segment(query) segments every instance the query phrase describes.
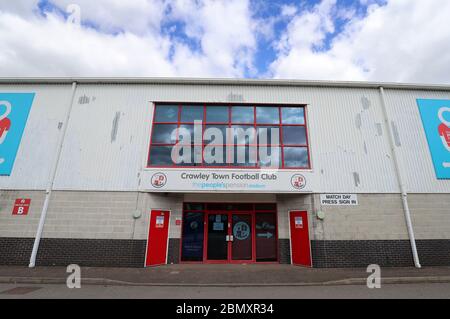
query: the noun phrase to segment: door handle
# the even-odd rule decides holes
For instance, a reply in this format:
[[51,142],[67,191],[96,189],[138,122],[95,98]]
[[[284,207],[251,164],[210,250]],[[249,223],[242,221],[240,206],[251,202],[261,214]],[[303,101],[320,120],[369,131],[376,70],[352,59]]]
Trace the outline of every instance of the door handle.
[[230,236],[228,235],[226,235],[226,240],[227,242],[230,241]]
[[232,235],[230,235],[230,241],[233,242],[234,240],[234,236]]

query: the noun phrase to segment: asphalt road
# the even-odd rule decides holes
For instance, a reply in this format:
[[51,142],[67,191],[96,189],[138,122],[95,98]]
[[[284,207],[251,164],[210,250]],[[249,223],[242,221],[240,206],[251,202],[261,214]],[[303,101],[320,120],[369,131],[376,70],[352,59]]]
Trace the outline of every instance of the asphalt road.
[[118,298],[149,299],[155,298],[186,299],[206,298],[211,299],[275,299],[280,298],[297,299],[320,298],[342,298],[347,299],[374,298],[388,299],[393,298],[410,298],[414,299],[431,298],[441,298],[450,299],[450,282],[440,284],[410,284],[384,285],[379,289],[369,289],[365,286],[355,286],[351,285],[337,286],[282,287],[240,287],[236,288],[222,287],[145,287],[84,285],[79,289],[69,289],[64,285],[58,285],[0,284],[0,299],[13,298],[61,298],[66,299],[89,298]]

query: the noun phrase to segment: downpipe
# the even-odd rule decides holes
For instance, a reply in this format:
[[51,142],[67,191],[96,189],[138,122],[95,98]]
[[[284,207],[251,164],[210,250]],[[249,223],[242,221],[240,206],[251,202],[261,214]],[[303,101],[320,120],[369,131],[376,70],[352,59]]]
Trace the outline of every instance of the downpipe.
[[70,102],[63,125],[62,132],[59,137],[57,147],[56,154],[45,192],[45,198],[34,242],[29,264],[29,268],[34,268],[35,266],[37,256],[47,214],[50,200],[56,175],[56,174],[60,159],[64,141],[73,105],[77,84],[77,83],[73,81]]
[[379,87],[380,91],[383,113],[384,118],[385,122],[389,135],[389,142],[393,157],[395,170],[399,187],[401,192],[402,202],[405,219],[409,238],[414,262],[416,268],[421,268],[420,262],[417,250],[415,237],[412,223],[410,211],[408,203],[408,195],[405,189],[403,179],[401,174],[396,151],[394,143],[394,139],[392,129],[389,121],[386,107],[385,98],[384,87]]
[[402,194],[402,200],[407,227],[412,251],[415,265],[416,268],[421,268],[420,262],[417,250],[414,232],[411,219],[409,207],[408,202],[408,195],[405,191]]

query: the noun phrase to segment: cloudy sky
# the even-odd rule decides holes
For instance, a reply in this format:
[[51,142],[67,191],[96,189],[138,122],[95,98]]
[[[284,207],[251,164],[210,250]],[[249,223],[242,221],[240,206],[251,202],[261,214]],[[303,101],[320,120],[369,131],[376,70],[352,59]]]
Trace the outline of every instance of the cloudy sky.
[[358,80],[437,83],[450,83],[450,1],[442,0],[192,0],[0,0],[0,77],[25,76],[155,76],[311,79],[318,80]]

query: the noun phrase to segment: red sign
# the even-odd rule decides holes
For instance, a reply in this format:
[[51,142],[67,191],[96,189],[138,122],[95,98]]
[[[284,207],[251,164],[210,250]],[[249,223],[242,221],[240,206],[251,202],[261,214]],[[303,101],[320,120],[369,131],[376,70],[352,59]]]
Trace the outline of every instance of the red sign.
[[181,219],[176,219],[176,226],[181,226]]
[[31,201],[31,199],[16,199],[15,202],[12,213],[12,215],[27,215],[28,213]]

